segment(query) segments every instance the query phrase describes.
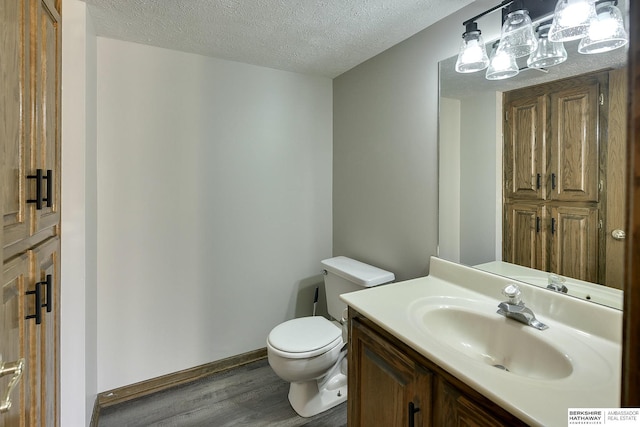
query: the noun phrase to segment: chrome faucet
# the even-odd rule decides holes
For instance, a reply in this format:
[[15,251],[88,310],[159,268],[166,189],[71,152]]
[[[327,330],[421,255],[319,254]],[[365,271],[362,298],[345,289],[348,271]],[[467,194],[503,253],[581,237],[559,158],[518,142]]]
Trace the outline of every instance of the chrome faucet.
[[522,301],[520,296],[521,292],[519,288],[516,284],[509,284],[502,290],[502,294],[509,299],[499,304],[497,313],[504,316],[541,330],[547,329],[549,327],[538,320],[537,320],[534,314]]
[[566,278],[553,274],[548,274],[548,284],[547,288],[558,292],[567,293],[569,289],[565,286]]

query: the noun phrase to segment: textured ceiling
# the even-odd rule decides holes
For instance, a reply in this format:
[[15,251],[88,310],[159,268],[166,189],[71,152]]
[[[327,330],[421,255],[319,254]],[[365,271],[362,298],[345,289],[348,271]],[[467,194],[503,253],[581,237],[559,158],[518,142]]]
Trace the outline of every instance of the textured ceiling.
[[413,35],[471,2],[473,0],[85,0],[94,23],[97,35],[289,71],[335,77]]

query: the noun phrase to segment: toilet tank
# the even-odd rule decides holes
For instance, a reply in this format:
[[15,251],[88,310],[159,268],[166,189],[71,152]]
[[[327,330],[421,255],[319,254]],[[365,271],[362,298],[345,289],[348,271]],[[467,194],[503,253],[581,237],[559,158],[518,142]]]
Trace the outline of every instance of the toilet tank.
[[339,256],[321,261],[323,268],[325,288],[328,312],[335,320],[341,320],[346,304],[340,300],[339,295],[391,282],[395,279],[394,273],[372,266],[344,256]]

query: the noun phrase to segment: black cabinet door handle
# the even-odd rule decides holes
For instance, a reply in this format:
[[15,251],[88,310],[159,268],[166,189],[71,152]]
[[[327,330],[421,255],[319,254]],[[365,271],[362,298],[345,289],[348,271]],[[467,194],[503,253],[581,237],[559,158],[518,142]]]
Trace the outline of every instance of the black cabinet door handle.
[[36,287],[41,285],[46,286],[46,300],[45,304],[42,304],[42,307],[46,308],[47,313],[52,311],[52,275],[48,274],[45,281],[40,282],[36,283]]
[[556,189],[556,174],[554,173],[553,172],[551,176],[552,180],[552,189]]
[[[46,174],[43,175],[43,169],[37,169],[35,175],[28,175],[27,179],[36,179],[36,198],[27,200],[27,203],[36,203],[36,210],[41,210],[43,206],[43,202],[46,202],[47,207],[53,207],[53,187],[54,179],[52,170],[47,170]],[[43,180],[46,180],[46,197],[43,197]]]
[[36,169],[36,175],[27,175],[27,179],[36,179],[36,199],[28,199],[26,203],[35,203],[37,211],[42,209],[43,196],[42,198],[42,185],[43,173],[42,169]]
[[25,295],[34,295],[35,299],[35,305],[34,303],[35,312],[34,314],[25,316],[25,319],[35,319],[35,323],[39,325],[42,319],[41,308],[42,308],[41,301],[41,290],[40,283],[36,283],[34,291],[27,291]]
[[46,190],[46,198],[43,198],[44,201],[46,201],[46,206],[48,207],[52,207],[53,205],[53,171],[51,170],[47,170],[47,172],[43,178],[47,181]]
[[555,218],[552,218],[551,221],[551,233],[554,234],[555,234],[556,228],[556,222]]
[[415,425],[415,413],[419,412],[420,410],[419,408],[415,406],[413,402],[409,402],[408,407],[408,426],[410,427],[414,427]]

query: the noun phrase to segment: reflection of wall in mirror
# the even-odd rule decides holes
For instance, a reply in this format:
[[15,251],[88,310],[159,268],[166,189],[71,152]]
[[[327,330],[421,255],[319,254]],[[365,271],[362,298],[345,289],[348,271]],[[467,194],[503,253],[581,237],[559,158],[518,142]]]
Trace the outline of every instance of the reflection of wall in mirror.
[[440,220],[439,257],[469,265],[502,259],[502,223],[501,219],[502,203],[501,185],[502,167],[502,93],[488,92],[483,94],[460,100],[441,98],[440,117]]

